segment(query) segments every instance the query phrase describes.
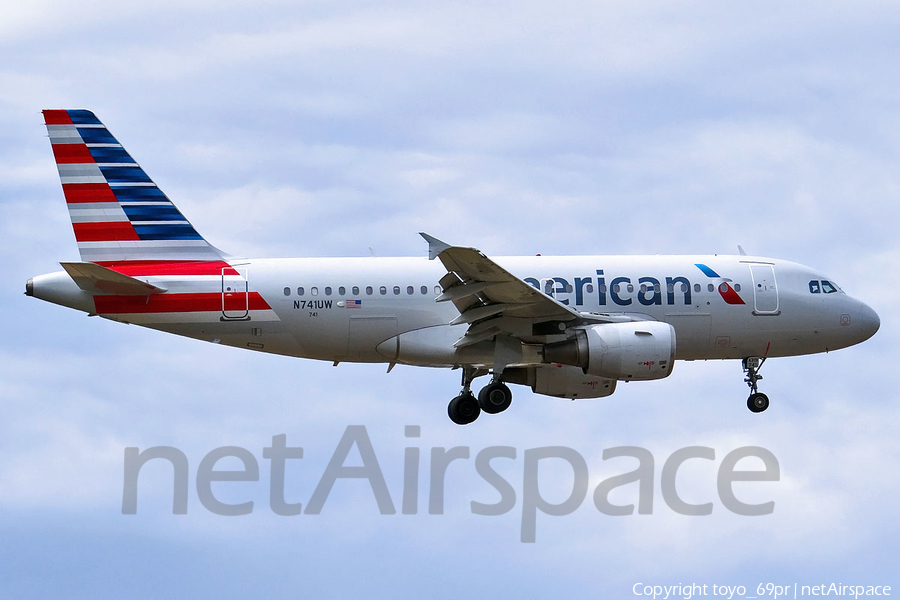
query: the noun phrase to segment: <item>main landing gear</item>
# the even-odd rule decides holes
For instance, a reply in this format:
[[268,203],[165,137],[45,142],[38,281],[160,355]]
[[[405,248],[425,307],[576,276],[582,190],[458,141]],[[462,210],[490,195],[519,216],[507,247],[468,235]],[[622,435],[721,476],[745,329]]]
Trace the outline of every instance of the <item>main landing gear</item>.
[[498,377],[479,392],[477,400],[471,390],[471,382],[478,376],[487,374],[487,370],[470,367],[463,367],[462,384],[463,388],[460,394],[451,400],[448,406],[448,415],[453,422],[460,425],[466,425],[476,420],[482,411],[488,414],[497,414],[510,407],[512,400],[512,392]]
[[742,360],[742,368],[747,375],[745,381],[751,389],[751,393],[748,399],[747,404],[749,410],[755,413],[759,413],[765,411],[769,406],[769,399],[764,393],[758,392],[757,383],[763,377],[757,373],[767,358],[749,357]]

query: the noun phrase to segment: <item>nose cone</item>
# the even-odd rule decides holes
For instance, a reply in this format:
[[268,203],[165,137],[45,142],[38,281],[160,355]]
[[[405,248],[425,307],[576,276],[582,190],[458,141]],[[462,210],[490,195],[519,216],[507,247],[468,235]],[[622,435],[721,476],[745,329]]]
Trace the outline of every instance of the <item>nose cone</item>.
[[880,319],[876,312],[870,307],[860,301],[860,307],[858,312],[857,323],[859,328],[859,332],[861,337],[860,342],[864,341],[872,337],[878,330],[880,326]]

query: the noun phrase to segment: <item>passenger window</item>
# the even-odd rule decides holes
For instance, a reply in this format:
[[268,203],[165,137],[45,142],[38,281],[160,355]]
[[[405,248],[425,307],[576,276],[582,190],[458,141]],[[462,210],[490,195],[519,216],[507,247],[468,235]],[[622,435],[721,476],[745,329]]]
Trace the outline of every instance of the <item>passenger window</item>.
[[640,289],[641,293],[645,293],[648,292],[649,288],[648,288],[647,284],[641,284]]
[[380,286],[379,291],[381,295],[385,295],[387,294],[387,290],[386,286]]
[[291,292],[291,290],[289,287],[285,287],[284,290],[284,295],[286,296],[290,296]]
[[421,285],[421,293],[422,295],[426,295],[428,291],[428,290],[427,286],[423,285],[422,287]]
[[574,290],[573,286],[571,284],[567,284],[566,289],[567,293],[572,293]]
[[413,286],[408,286],[407,289],[407,293],[408,295],[412,295],[416,292],[415,291]]
[[318,294],[318,288],[316,287],[312,287],[310,291],[312,296],[317,296]]
[[634,291],[634,285],[630,283],[629,283],[626,288],[629,293],[633,293]]
[[353,286],[352,289],[352,295],[355,295],[353,296],[359,295],[359,291],[360,291],[358,286]]
[[400,286],[395,286],[394,285],[393,290],[394,295],[398,295],[401,293],[401,289]]
[[838,291],[836,287],[832,285],[829,281],[822,280],[821,284],[822,288],[822,292],[826,294],[833,293]]
[[605,294],[608,290],[607,286],[605,283],[599,285],[599,290],[600,292]]
[[686,293],[685,294],[689,291],[690,288],[689,285],[683,282],[680,285],[682,293]]
[[619,293],[621,289],[620,284],[614,284],[612,287],[612,291],[617,294]]
[[586,293],[590,294],[593,293],[593,288],[592,284],[587,284],[585,287],[585,289]]
[[372,295],[373,293],[373,287],[371,286],[367,286],[366,289],[366,294],[368,295]]
[[708,292],[712,292],[716,289],[715,288],[713,284],[708,284]]
[[340,286],[338,289],[338,291],[339,295],[343,296],[346,295],[346,289],[344,286]]
[[695,293],[700,293],[702,288],[700,284],[694,284],[694,289]]
[[734,286],[734,288],[736,292],[740,292],[741,290],[741,285],[737,283]]
[[441,287],[438,285],[437,284],[434,288],[434,293],[437,295],[441,294]]
[[654,284],[654,290],[656,293],[660,293],[661,292],[661,288],[660,284]]
[[332,293],[332,289],[330,286],[326,286],[324,289],[325,295],[330,296]]
[[305,290],[303,287],[299,287],[298,286],[297,291],[298,296],[302,296],[305,294]]

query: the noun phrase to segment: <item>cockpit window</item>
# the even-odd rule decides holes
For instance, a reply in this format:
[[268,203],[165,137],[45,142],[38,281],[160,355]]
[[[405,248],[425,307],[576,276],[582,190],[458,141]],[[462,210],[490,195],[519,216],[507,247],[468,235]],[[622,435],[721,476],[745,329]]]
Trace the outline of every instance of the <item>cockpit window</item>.
[[830,283],[829,281],[823,280],[821,283],[823,292],[827,294],[831,293],[835,293],[839,291],[837,287]]
[[820,293],[820,284],[818,280],[813,280],[809,282],[809,292],[815,294]]

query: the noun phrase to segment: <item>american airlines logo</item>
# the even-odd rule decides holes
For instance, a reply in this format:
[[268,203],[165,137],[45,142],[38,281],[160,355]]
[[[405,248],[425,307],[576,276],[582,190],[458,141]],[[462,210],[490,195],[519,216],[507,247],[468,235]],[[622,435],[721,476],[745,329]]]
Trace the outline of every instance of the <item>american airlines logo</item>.
[[709,267],[703,264],[695,264],[704,274],[711,278],[721,280],[717,288],[720,294],[727,304],[740,305],[746,304],[730,284],[732,280],[724,278],[719,275]]
[[[691,282],[686,276],[664,277],[662,281],[658,278],[649,276],[638,277],[636,282],[630,277],[623,276],[612,278],[608,283],[603,269],[597,269],[596,274],[596,282],[594,277],[575,277],[573,283],[562,277],[552,277],[539,280],[533,277],[526,277],[524,281],[556,299],[564,305],[570,305],[572,298],[566,296],[570,294],[574,295],[574,307],[593,303],[589,300],[594,296],[599,306],[615,305],[620,306],[630,306],[637,302],[640,306],[691,305],[693,301],[693,294],[700,293],[703,289],[699,283]],[[721,276],[705,264],[695,264],[697,268],[713,282],[707,283],[709,292],[716,290],[727,304],[744,306],[745,302],[731,284],[732,280]]]

